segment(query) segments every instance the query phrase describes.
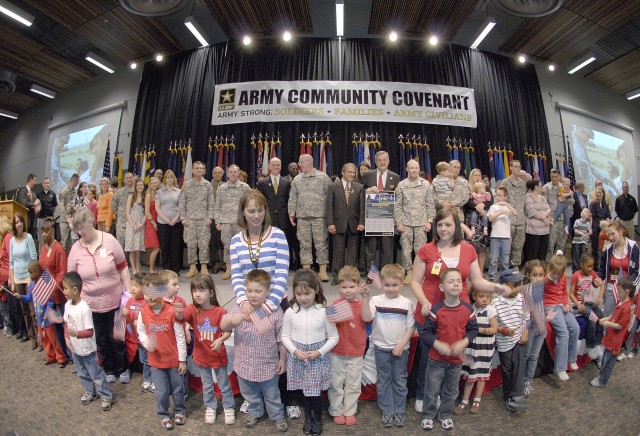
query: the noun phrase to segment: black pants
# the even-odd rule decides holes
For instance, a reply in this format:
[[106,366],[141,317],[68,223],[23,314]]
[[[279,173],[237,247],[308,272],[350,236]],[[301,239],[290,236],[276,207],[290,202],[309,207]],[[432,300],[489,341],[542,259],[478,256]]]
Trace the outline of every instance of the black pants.
[[309,396],[311,397],[304,396],[305,405],[304,403],[305,421],[322,422],[323,405],[321,396]]
[[[9,308],[9,312],[10,316],[13,326],[12,325],[13,331],[18,337],[27,336],[27,330],[25,322],[23,317],[22,310],[22,305],[20,301],[15,299],[11,294],[7,293],[7,304]],[[5,287],[9,289],[8,283],[5,283]]]
[[348,228],[345,233],[337,233],[332,235],[333,247],[333,251],[332,268],[334,280],[337,280],[338,274],[341,268],[346,265],[357,267],[357,253],[359,236],[357,232],[351,232]]
[[572,246],[572,271],[575,272],[580,269],[580,259],[585,252],[586,254],[588,247],[588,243],[581,244],[577,244],[573,243]]
[[[66,355],[68,360],[72,361],[72,357],[70,352],[67,348],[64,333],[64,323],[55,323],[54,326],[55,335],[58,342],[65,355]],[[65,304],[60,304],[58,305],[54,305],[54,309],[59,310],[61,315],[64,316]]]
[[[23,335],[27,336],[31,339],[32,345],[36,345],[38,341],[37,336],[36,328],[35,311],[33,307],[33,303],[24,303],[20,302],[23,321],[25,327]],[[15,288],[16,292],[22,296],[27,294],[27,284],[15,284]]]
[[124,342],[115,340],[113,336],[114,318],[117,307],[107,312],[102,313],[92,312],[92,316],[94,324],[94,332],[97,346],[97,350],[104,372],[108,375],[119,375],[127,369],[126,351]]
[[184,242],[183,235],[183,226],[180,222],[172,226],[166,224],[162,224],[158,223],[158,234],[160,246],[161,248],[163,268],[169,270],[179,273],[182,265],[183,249]]
[[523,253],[523,264],[530,260],[540,260],[545,261],[548,249],[549,243],[549,234],[543,235],[535,235],[527,233],[525,235],[525,243]]
[[209,260],[209,264],[213,269],[216,265],[220,267],[224,266],[224,262],[223,255],[224,246],[221,239],[221,231],[217,230],[216,226],[212,224],[211,229],[210,249]]
[[393,263],[394,245],[394,236],[382,236],[378,237],[366,237],[366,244],[367,272],[372,264],[376,264],[376,257],[379,250],[380,253],[380,260],[379,269],[382,269],[385,265]]
[[526,344],[522,345],[516,343],[512,349],[508,351],[499,353],[503,382],[503,398],[506,402],[510,398],[523,396],[524,378],[526,367],[526,363],[525,359],[526,353]]

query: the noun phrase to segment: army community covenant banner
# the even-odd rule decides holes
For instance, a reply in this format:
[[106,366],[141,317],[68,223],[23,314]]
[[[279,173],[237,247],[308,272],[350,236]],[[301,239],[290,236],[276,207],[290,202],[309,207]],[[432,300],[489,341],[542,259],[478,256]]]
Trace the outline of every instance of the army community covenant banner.
[[473,89],[438,85],[390,82],[338,81],[257,81],[216,85],[215,89],[212,125],[219,125],[256,122],[321,121],[371,121],[449,125],[474,128],[478,126]]

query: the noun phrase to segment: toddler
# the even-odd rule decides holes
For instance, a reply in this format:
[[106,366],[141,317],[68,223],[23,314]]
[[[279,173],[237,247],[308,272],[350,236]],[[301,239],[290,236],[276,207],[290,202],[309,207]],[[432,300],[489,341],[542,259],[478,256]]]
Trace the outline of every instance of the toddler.
[[575,221],[573,228],[574,234],[572,242],[572,253],[573,273],[579,270],[582,256],[587,250],[592,232],[592,220],[590,211],[588,208],[584,208],[581,212],[580,218]]
[[511,222],[510,217],[515,217],[517,213],[513,207],[507,202],[508,196],[507,189],[503,187],[496,188],[495,202],[489,209],[487,213],[489,221],[492,222],[491,240],[490,245],[488,278],[492,281],[496,280],[498,268],[498,260],[501,267],[503,271],[509,268],[509,258],[511,250]]
[[432,187],[436,202],[436,207],[441,208],[445,202],[453,202],[453,196],[454,182],[450,177],[450,165],[446,162],[439,162],[436,166],[437,175],[432,182]]
[[[486,187],[484,182],[478,182],[473,185],[473,191],[470,195],[471,200],[473,201],[475,205],[482,204],[492,199],[490,193],[486,191]],[[474,208],[471,214],[471,227],[475,227],[479,217],[483,227],[483,233],[485,236],[488,235],[488,218],[486,213],[480,217],[477,211]]]
[[133,339],[137,346],[139,360],[143,367],[143,381],[141,388],[141,392],[154,392],[155,388],[151,379],[151,374],[148,363],[148,355],[147,350],[140,342],[137,330],[137,322],[139,314],[144,304],[146,304],[142,290],[144,277],[147,276],[145,272],[134,273],[131,279],[131,286],[130,290],[131,296],[127,301],[123,309],[122,313],[125,318],[127,323],[133,325]]
[[573,192],[571,190],[571,183],[570,179],[565,177],[561,181],[562,185],[558,192],[557,197],[557,205],[556,209],[554,213],[554,221],[564,216],[565,228],[565,233],[569,235],[569,230],[570,220],[572,212],[568,207],[567,200],[573,196]]

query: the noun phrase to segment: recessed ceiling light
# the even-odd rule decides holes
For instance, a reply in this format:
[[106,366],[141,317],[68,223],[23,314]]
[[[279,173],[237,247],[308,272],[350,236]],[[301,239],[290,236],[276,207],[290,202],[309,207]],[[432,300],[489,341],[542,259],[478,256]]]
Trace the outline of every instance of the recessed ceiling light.
[[157,54],[159,55],[156,55],[155,59],[157,62],[161,62],[163,59],[163,55],[161,54]]
[[439,41],[438,37],[434,35],[431,35],[429,39],[429,44],[433,46],[437,45]]
[[337,36],[344,36],[344,0],[336,0],[336,30]]
[[289,31],[285,31],[283,34],[283,40],[286,41],[290,41],[292,38],[292,36],[290,32]]
[[56,94],[54,91],[48,89],[43,87],[36,84],[32,84],[30,88],[30,92],[31,91],[38,94],[52,99],[55,98]]
[[248,36],[244,36],[243,40],[243,44],[247,46],[251,44],[252,41],[250,36],[246,35]]
[[525,55],[519,55],[518,57],[518,61],[522,64],[524,64],[527,60],[527,59]]
[[554,72],[556,68],[555,64],[549,64],[548,69],[553,72],[553,70]]
[[393,31],[389,34],[389,39],[394,42],[397,41],[398,37],[398,36],[397,32]]
[[27,26],[31,26],[35,18],[35,17],[29,14],[23,10],[9,2],[4,0],[0,0],[0,12],[14,19]]
[[115,73],[115,66],[92,52],[89,52],[85,57],[86,60],[104,70],[110,73]]
[[135,70],[137,67],[137,63],[135,62],[131,62],[130,64],[130,68],[133,70]]

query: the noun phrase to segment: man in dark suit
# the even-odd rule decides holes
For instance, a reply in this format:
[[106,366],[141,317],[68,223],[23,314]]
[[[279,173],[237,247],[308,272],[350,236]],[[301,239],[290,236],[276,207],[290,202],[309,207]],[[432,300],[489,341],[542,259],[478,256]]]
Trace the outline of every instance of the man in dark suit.
[[346,265],[357,267],[357,256],[359,232],[364,231],[364,190],[362,185],[354,180],[356,173],[356,166],[350,162],[342,166],[342,180],[337,180],[331,184],[326,197],[326,212],[328,231],[332,235],[333,247],[333,257],[332,266],[333,276],[332,285],[338,285],[338,274],[341,268]]
[[573,208],[573,213],[570,219],[570,232],[573,236],[573,226],[576,220],[580,218],[581,213],[583,208],[588,208],[588,197],[584,194],[585,186],[583,182],[578,182],[575,184],[575,188],[573,196],[574,201]]
[[[380,151],[376,153],[375,158],[377,169],[368,171],[361,180],[367,193],[377,193],[383,191],[395,191],[400,179],[398,174],[388,170],[389,162],[389,154],[385,151]],[[380,256],[380,269],[387,264],[393,263],[394,245],[394,235],[389,236],[372,236],[366,238],[366,246],[367,268],[370,268],[370,265],[375,263],[379,252]]]
[[28,221],[27,228],[27,232],[31,234],[35,241],[37,241],[37,215],[40,210],[40,200],[37,199],[36,194],[34,190],[37,179],[35,174],[29,174],[27,180],[26,186],[17,191],[16,201],[28,209],[27,220]]

